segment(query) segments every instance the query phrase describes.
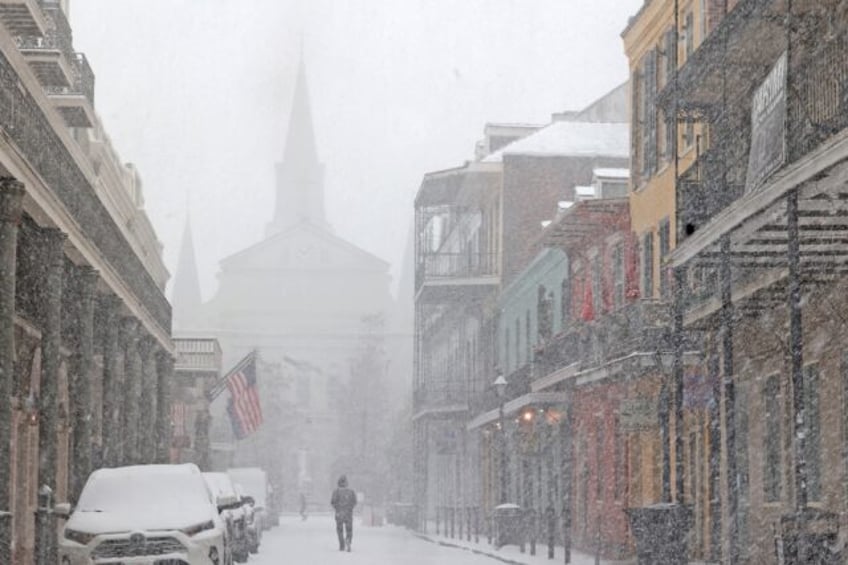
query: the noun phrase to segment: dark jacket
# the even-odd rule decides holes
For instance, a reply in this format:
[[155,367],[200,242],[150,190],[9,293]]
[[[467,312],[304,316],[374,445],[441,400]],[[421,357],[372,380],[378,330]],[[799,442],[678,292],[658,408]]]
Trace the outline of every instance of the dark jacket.
[[336,517],[340,519],[351,517],[355,506],[357,502],[357,498],[355,492],[346,486],[335,489],[332,495],[331,504],[335,511]]

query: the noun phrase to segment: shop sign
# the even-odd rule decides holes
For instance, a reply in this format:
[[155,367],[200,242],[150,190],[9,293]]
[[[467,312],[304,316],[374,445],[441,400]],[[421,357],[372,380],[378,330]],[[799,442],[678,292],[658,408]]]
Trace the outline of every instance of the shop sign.
[[752,131],[745,190],[747,194],[761,189],[766,179],[785,162],[786,152],[786,95],[787,73],[787,55],[785,51],[755,93],[752,100]]

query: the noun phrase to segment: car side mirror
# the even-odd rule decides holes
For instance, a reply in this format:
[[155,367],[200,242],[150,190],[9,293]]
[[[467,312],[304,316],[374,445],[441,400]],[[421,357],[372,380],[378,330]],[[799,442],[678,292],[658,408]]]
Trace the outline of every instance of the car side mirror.
[[232,496],[222,496],[216,498],[216,505],[219,513],[220,513],[226,510],[230,510],[238,508],[240,506],[240,502]]
[[70,516],[72,512],[72,505],[66,501],[62,503],[58,503],[54,506],[53,510],[53,514],[58,518],[67,520]]

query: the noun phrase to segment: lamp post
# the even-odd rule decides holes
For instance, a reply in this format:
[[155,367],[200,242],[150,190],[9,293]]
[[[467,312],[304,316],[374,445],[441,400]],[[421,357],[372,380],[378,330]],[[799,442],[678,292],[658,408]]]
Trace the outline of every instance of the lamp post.
[[506,441],[504,415],[504,405],[506,394],[506,389],[508,384],[502,373],[499,372],[497,377],[493,384],[499,400],[500,457],[499,465],[500,485],[500,493],[499,504],[506,504],[506,493],[507,489],[506,472]]

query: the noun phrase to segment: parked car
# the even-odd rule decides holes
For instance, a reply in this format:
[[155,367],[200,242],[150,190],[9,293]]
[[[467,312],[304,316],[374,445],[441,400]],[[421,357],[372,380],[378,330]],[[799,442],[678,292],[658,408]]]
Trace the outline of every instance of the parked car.
[[274,521],[274,517],[276,513],[275,509],[269,507],[269,490],[270,488],[265,471],[259,468],[232,468],[227,470],[227,473],[234,482],[240,484],[246,494],[254,499],[254,510],[256,514],[256,520],[259,525],[261,530],[266,530],[270,528]]
[[105,563],[187,563],[191,565],[230,565],[232,560],[226,528],[218,506],[226,500],[214,500],[196,464],[179,465],[145,465],[96,470],[90,475],[74,509],[68,504],[56,505],[56,516],[67,519],[59,544],[60,563],[64,565],[87,565]]
[[235,488],[246,514],[246,525],[249,551],[254,554],[258,553],[262,535],[262,526],[258,519],[259,517],[255,509],[255,500],[250,496],[246,494],[240,484],[234,483]]
[[249,545],[247,527],[247,516],[248,512],[244,507],[232,481],[226,473],[220,472],[204,472],[203,477],[212,495],[222,502],[221,515],[227,526],[227,530],[232,543],[232,553],[235,561],[241,563],[246,562],[249,557]]

